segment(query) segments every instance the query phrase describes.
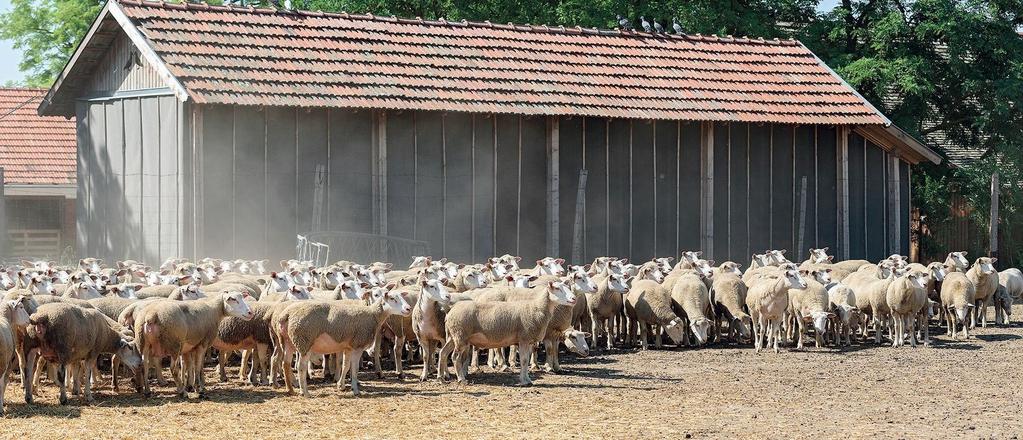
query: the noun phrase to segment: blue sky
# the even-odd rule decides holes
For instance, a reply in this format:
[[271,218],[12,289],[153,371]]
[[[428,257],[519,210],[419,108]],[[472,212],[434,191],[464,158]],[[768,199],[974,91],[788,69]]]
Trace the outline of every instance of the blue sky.
[[[0,40],[0,71],[0,85],[12,81],[18,81],[24,78],[24,74],[17,69],[21,58],[20,52],[13,48],[10,41]],[[838,4],[839,0],[821,0],[819,10],[829,10]],[[10,0],[0,0],[0,11],[7,12],[10,8]]]

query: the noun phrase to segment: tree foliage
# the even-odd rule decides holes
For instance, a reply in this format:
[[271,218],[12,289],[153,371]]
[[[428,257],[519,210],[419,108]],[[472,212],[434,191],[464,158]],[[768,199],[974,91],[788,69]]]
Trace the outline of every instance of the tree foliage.
[[0,15],[0,38],[12,41],[15,48],[19,49],[23,55],[19,65],[20,70],[26,73],[25,85],[48,86],[64,66],[87,31],[93,19],[102,7],[102,2],[97,0],[11,0],[11,10]]

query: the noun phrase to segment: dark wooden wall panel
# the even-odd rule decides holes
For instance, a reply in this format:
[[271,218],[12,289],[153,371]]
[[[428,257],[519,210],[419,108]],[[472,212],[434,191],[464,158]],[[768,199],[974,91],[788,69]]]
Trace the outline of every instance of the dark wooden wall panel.
[[731,219],[730,215],[729,186],[729,158],[731,130],[734,128],[731,124],[717,123],[714,129],[714,206],[713,211],[714,235],[712,255],[715,260],[725,261],[728,257],[730,252],[729,231]]
[[474,229],[474,248],[473,253],[475,261],[481,261],[486,258],[497,255],[494,248],[494,223],[495,157],[495,120],[494,116],[474,115],[473,120],[474,133],[473,138],[473,151],[474,161],[473,184],[475,193],[474,200],[474,215],[473,219]]
[[679,251],[678,244],[678,205],[678,176],[679,124],[674,121],[656,121],[656,140],[655,144],[656,152],[656,169],[654,175],[656,186],[656,233],[653,256],[677,256]]
[[656,223],[655,196],[655,186],[656,172],[655,168],[654,125],[653,121],[645,120],[634,120],[632,124],[631,187],[631,210],[632,214],[631,237],[631,250],[629,257],[636,261],[647,261],[654,257],[654,244]]
[[125,221],[123,225],[124,231],[124,248],[122,254],[117,255],[118,259],[125,257],[137,259],[145,259],[142,196],[144,192],[143,183],[143,155],[142,117],[141,98],[134,98],[122,100],[123,109],[124,139],[124,177],[123,181]]
[[909,164],[904,161],[900,161],[899,165],[900,181],[900,210],[898,214],[901,218],[902,229],[901,233],[900,254],[908,256],[910,251],[910,228],[911,210],[910,177],[910,171]]
[[431,251],[439,257],[444,255],[443,239],[444,229],[444,188],[443,177],[444,171],[442,115],[440,112],[415,112],[416,146],[416,182],[414,186],[415,194],[415,239],[428,242]]
[[849,174],[849,229],[850,239],[849,259],[861,259],[866,258],[865,215],[864,209],[865,203],[865,171],[864,164],[865,142],[864,138],[856,134],[851,134],[848,147],[849,162],[848,166]]
[[520,158],[520,116],[498,115],[497,120],[497,179],[496,183],[497,187],[496,245],[495,254],[500,255],[507,254],[518,255],[518,217]]
[[[808,248],[816,245],[816,183],[816,131],[814,126],[798,126],[795,131],[794,174],[795,193],[793,222],[795,229],[794,239],[795,247],[785,256],[794,261],[803,261],[808,253]],[[802,246],[799,245],[799,226],[801,221],[800,214],[802,199],[802,179],[805,175],[806,179],[805,222]]]
[[522,124],[521,187],[519,250],[518,255],[522,256],[526,266],[546,255],[547,205],[547,152],[546,139],[547,121],[545,117],[533,116],[526,116],[521,119]]
[[865,213],[866,217],[865,224],[867,246],[866,250],[867,260],[876,261],[887,257],[885,226],[886,197],[887,187],[885,180],[885,152],[868,140],[866,147],[866,172]]
[[234,254],[226,257],[255,259],[267,254],[267,237],[273,232],[266,229],[266,180],[265,176],[266,134],[266,113],[257,107],[239,106],[234,111],[235,136],[234,143],[235,147],[234,182],[235,191],[234,204],[235,213],[234,224],[236,239]]
[[715,256],[719,261],[730,260],[740,260],[750,253],[748,227],[748,182],[749,128],[750,124],[744,123],[736,123],[731,126],[729,149],[729,176],[729,229],[729,251],[727,256]]
[[[387,211],[388,235],[397,237],[414,238],[415,204],[415,157],[414,112],[388,112],[387,117],[387,132],[386,136],[387,146]],[[431,248],[430,251],[440,251]]]
[[[142,212],[141,225],[142,229],[141,238],[141,251],[138,257],[148,262],[162,261],[162,256],[160,252],[161,230],[161,192],[160,187],[161,175],[160,168],[163,155],[161,141],[161,129],[164,124],[173,127],[176,120],[173,113],[168,115],[165,123],[161,118],[160,103],[159,98],[140,98],[141,130],[140,147],[142,151],[142,177],[141,208]],[[174,144],[167,146],[175,151],[178,147]]]
[[671,255],[678,257],[679,250],[699,250],[701,246],[700,201],[702,192],[700,171],[701,157],[701,135],[702,129],[700,123],[682,123],[681,127],[680,152],[678,163],[678,188],[679,198],[677,206],[678,220],[678,244]]
[[296,223],[296,186],[294,165],[296,161],[296,110],[291,108],[267,108],[267,182],[268,256],[272,261],[284,258],[293,258],[296,243],[295,235],[298,231]]
[[793,173],[794,127],[790,125],[772,125],[772,132],[773,140],[771,148],[771,230],[771,249],[794,249],[794,229],[793,220],[796,216],[794,210],[795,181]]
[[355,111],[339,109],[334,109],[329,112],[330,148],[327,227],[331,230],[370,233],[374,231],[373,218],[373,130],[375,129],[372,111],[364,110]]
[[818,237],[816,247],[829,247],[830,254],[837,255],[838,246],[837,211],[838,207],[837,200],[837,156],[836,143],[837,129],[833,126],[822,126],[818,128],[817,144],[817,233]]
[[[313,230],[313,211],[316,182],[316,165],[326,165],[328,161],[327,109],[316,109],[299,109],[297,122],[297,162],[296,166],[298,211],[297,221],[300,232],[307,232]],[[326,215],[328,211],[326,204],[327,194],[324,186],[324,196],[320,222],[320,230],[327,227]]]
[[632,120],[611,119],[609,129],[609,161],[608,165],[609,181],[608,189],[610,218],[608,222],[609,232],[609,251],[610,255],[621,257],[630,257],[630,247],[631,216],[630,207],[630,178],[631,128]]
[[[203,115],[203,154],[200,164],[202,165],[203,233],[200,253],[213,258],[229,258],[235,251],[233,196],[233,166],[234,108],[227,106],[206,106]],[[290,203],[294,201],[294,194],[289,194],[286,200]],[[285,166],[293,165],[293,161],[284,163]]]
[[[749,128],[750,133],[749,142],[748,220],[749,230],[749,247],[752,252],[760,252],[771,247],[771,216],[770,212],[771,190],[771,141],[772,131],[770,125],[756,124],[751,124]],[[745,264],[749,255],[733,255],[740,264]]]
[[473,195],[473,179],[472,116],[465,113],[454,112],[445,114],[444,131],[445,176],[444,180],[445,196],[444,206],[446,217],[444,236],[444,254],[451,260],[463,262],[472,261]]
[[[559,255],[567,260],[571,258],[573,246],[579,175],[582,168],[583,142],[583,117],[566,117],[559,120],[559,213],[560,219],[559,242],[560,246]],[[584,261],[572,261],[573,264],[582,264]]]
[[124,253],[126,248],[124,240],[125,235],[126,211],[124,200],[124,132],[123,101],[111,101],[105,105],[106,115],[106,147],[104,151],[107,174],[106,190],[102,196],[106,201],[105,210],[100,213],[100,217],[106,225],[105,247],[107,260],[113,260]]
[[[599,118],[587,118],[585,122],[585,149],[584,166],[588,171],[588,177],[585,196],[585,261],[591,261],[596,257],[610,254],[608,238],[608,177],[607,168],[609,151],[608,138],[608,120]],[[614,218],[621,218],[620,214]]]

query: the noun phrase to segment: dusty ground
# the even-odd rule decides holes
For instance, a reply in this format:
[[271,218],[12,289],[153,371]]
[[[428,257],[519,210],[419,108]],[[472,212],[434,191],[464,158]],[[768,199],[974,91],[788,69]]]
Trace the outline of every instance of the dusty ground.
[[[534,388],[514,388],[515,373],[485,373],[475,376],[469,386],[407,380],[400,383],[391,375],[380,381],[363,374],[363,396],[358,398],[317,382],[311,399],[284,395],[278,390],[217,383],[210,370],[210,400],[182,401],[163,388],[159,396],[148,400],[129,393],[115,396],[104,383],[94,406],[57,406],[55,388],[47,385],[36,405],[24,405],[19,384],[12,384],[7,393],[8,417],[0,422],[0,437],[9,438],[142,438],[282,438],[398,438],[666,438],[781,437],[874,438],[1009,438],[1023,435],[1023,392],[1023,326],[1018,322],[1011,327],[980,328],[969,341],[951,342],[942,334],[930,348],[857,346],[844,350],[826,348],[755,355],[751,348],[715,347],[697,350],[615,351],[578,360],[565,355],[566,375],[536,374]],[[1023,306],[1016,306],[1016,319],[1023,315]]]

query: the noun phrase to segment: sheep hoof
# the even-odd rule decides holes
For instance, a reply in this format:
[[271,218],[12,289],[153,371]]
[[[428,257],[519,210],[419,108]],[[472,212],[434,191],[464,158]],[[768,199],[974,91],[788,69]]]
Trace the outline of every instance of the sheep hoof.
[[59,397],[59,401],[60,405],[67,405],[68,401],[68,398],[64,396]]
[[187,393],[183,391],[177,393],[177,396],[182,399],[187,399]]

